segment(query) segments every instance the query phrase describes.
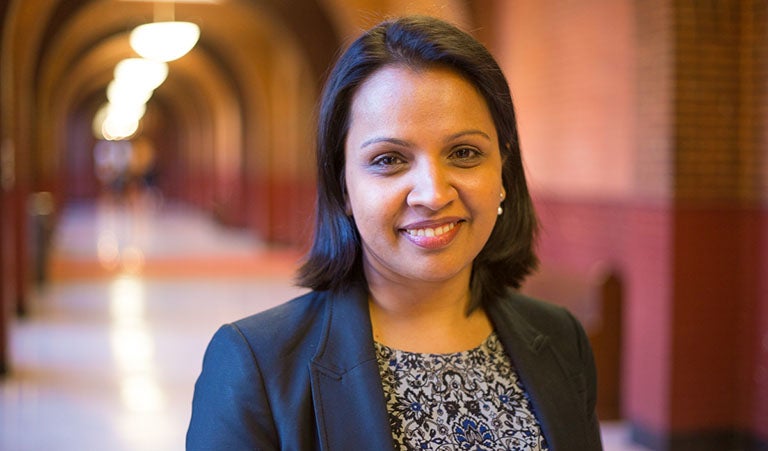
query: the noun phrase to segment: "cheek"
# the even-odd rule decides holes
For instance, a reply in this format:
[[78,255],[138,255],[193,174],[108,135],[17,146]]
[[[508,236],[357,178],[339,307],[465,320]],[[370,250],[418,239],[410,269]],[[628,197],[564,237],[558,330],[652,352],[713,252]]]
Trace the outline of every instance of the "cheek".
[[348,184],[349,190],[347,198],[348,213],[352,215],[361,235],[370,239],[387,235],[386,231],[394,230],[397,224],[397,219],[402,210],[402,194],[388,183],[355,183],[355,179],[351,179]]
[[356,199],[360,196],[359,184],[355,175],[349,168],[348,166],[345,166],[342,182],[344,200],[345,212],[348,216],[354,216],[355,206],[360,202]]
[[358,208],[357,207],[361,202],[359,199],[361,195],[359,187],[354,176],[347,171],[345,172],[344,187],[344,192],[345,208],[347,215],[354,215],[354,214]]
[[345,205],[347,214],[354,217],[359,226],[375,217],[384,200],[379,188],[372,186],[370,182],[360,178],[348,173],[347,183],[346,181],[347,192],[345,197],[346,201]]
[[[503,187],[499,176],[494,173],[489,173],[482,176],[475,177],[465,183],[465,189],[467,194],[465,202],[472,208],[479,213],[487,212],[492,210],[495,216],[498,207],[502,200],[501,196]],[[500,180],[496,183],[492,182],[498,178]]]

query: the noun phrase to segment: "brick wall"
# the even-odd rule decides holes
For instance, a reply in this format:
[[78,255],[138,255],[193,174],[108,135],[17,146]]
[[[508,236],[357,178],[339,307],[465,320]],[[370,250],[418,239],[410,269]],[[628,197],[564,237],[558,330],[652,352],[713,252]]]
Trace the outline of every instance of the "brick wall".
[[670,281],[671,215],[668,201],[673,174],[671,152],[673,66],[671,7],[658,0],[638,5],[630,1],[594,0],[584,3],[522,1],[497,3],[499,23],[495,28],[501,33],[494,45],[511,85],[518,113],[523,153],[543,227],[540,249],[542,264],[584,273],[598,264],[616,270],[626,283],[623,411],[645,428],[662,431],[667,423],[670,368],[671,310],[669,306]]
[[[529,170],[531,184],[537,191],[557,195],[577,195],[584,198],[615,198],[627,196],[633,189],[636,146],[636,130],[634,126],[636,95],[636,59],[635,30],[632,1],[590,0],[581,2],[524,0],[498,3],[498,22],[495,28],[500,35],[494,43],[494,49],[509,80],[518,115],[525,163]],[[606,40],[605,29],[610,29],[611,37]]]
[[768,136],[766,129],[766,1],[630,1],[546,2],[522,1],[496,3],[493,46],[509,78],[517,108],[524,155],[543,228],[540,249],[543,264],[582,273],[597,264],[617,270],[626,283],[623,408],[640,441],[659,449],[721,449],[743,445],[750,437],[768,443],[768,301],[767,216]]
[[753,37],[743,22],[748,22],[746,2],[681,2],[676,12],[675,113],[675,194],[678,201],[711,204],[716,202],[750,204],[758,199],[761,166],[757,162],[757,144],[753,129],[755,122],[753,93],[756,88],[754,84]]
[[768,4],[763,1],[753,1],[745,12],[742,27],[746,30],[743,34],[744,44],[749,48],[747,61],[753,77],[746,80],[753,92],[744,92],[743,99],[750,105],[751,117],[747,116],[748,127],[742,138],[745,142],[757,142],[755,165],[760,168],[758,185],[760,194],[759,208],[760,214],[759,224],[760,236],[752,246],[760,249],[760,261],[758,271],[758,290],[756,314],[756,325],[753,372],[747,383],[754,387],[751,408],[751,428],[763,443],[768,443],[768,125],[768,58]]
[[[766,119],[759,100],[764,98],[765,76],[762,68],[765,44],[765,2],[722,2],[679,2],[675,12],[675,73],[675,190],[676,212],[675,240],[674,347],[675,369],[672,382],[671,429],[685,432],[695,430],[749,430],[757,422],[750,413],[755,405],[768,403],[768,399],[754,397],[768,381],[768,377],[757,373],[759,362],[753,352],[761,347],[759,325],[756,320],[766,300],[760,289],[761,280],[768,272],[768,265],[759,248],[765,234],[761,216],[765,215],[763,161],[768,150],[761,141],[759,132]],[[712,353],[715,349],[730,349],[726,354]],[[713,392],[706,387],[724,387]]]

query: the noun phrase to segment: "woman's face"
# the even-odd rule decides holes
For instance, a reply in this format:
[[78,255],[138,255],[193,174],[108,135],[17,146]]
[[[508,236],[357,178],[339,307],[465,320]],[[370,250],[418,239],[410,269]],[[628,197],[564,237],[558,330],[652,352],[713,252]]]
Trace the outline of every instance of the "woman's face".
[[441,282],[457,277],[470,278],[472,262],[487,241],[497,218],[497,210],[504,195],[501,178],[502,165],[496,129],[486,102],[473,85],[452,70],[441,68],[415,70],[400,66],[388,66],[377,71],[360,86],[352,101],[349,128],[345,148],[345,172],[347,195],[347,213],[353,216],[362,239],[363,262],[367,278],[403,283],[416,281]]

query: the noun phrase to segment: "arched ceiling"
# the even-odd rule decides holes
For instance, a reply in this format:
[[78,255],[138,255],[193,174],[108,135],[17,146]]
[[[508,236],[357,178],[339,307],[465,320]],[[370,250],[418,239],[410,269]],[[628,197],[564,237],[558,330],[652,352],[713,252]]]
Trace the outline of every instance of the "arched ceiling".
[[[296,88],[276,78],[274,66],[293,64],[288,70],[302,73],[302,83],[312,83],[317,90],[340,42],[324,9],[315,0],[188,0],[175,2],[136,0],[11,0],[3,17],[1,71],[2,133],[4,141],[13,142],[20,177],[46,178],[57,172],[59,161],[71,145],[71,117],[75,112],[93,115],[106,97],[106,87],[112,79],[115,65],[122,59],[137,56],[128,43],[130,31],[138,25],[156,20],[187,20],[197,23],[201,30],[200,40],[190,54],[169,64],[169,78],[156,91],[154,97],[167,106],[163,109],[147,108],[151,111],[194,112],[195,123],[156,117],[154,123],[185,124],[190,128],[207,129],[212,143],[196,144],[202,146],[209,145],[242,151],[245,145],[270,146],[263,122],[269,121],[270,103],[275,101],[274,91]],[[245,130],[261,129],[261,136],[243,136]],[[189,136],[196,136],[201,130],[189,130]]]
[[166,188],[177,196],[208,208],[214,204],[236,223],[246,222],[264,236],[272,236],[277,222],[299,223],[298,218],[276,216],[288,200],[299,206],[284,211],[307,211],[313,185],[312,133],[316,99],[329,67],[340,49],[365,28],[385,18],[408,13],[430,14],[471,28],[477,10],[490,0],[176,0],[0,0],[0,178],[4,192],[26,193],[42,190],[69,196],[96,196],[99,188],[95,181],[89,185],[78,182],[93,176],[93,149],[96,143],[91,131],[92,118],[106,99],[106,90],[118,61],[136,55],[129,45],[130,30],[143,23],[173,19],[195,22],[201,27],[200,41],[188,55],[169,63],[169,78],[153,93],[137,139],[161,145],[165,180],[179,181]]
[[[114,36],[121,36],[127,52],[131,53],[127,40],[128,32],[139,24],[164,19],[169,13],[177,19],[193,21],[201,27],[200,46],[211,49],[221,61],[229,61],[240,46],[258,44],[276,47],[295,45],[301,47],[314,72],[322,73],[330,62],[339,40],[325,12],[313,0],[294,0],[290,2],[275,0],[188,0],[171,3],[167,1],[152,2],[143,0],[26,0],[18,3],[18,13],[29,10],[30,14],[20,15],[18,26],[22,31],[37,28],[21,21],[26,17],[39,24],[41,17],[50,17],[46,25],[41,31],[39,51],[34,52],[41,60],[52,57],[63,60],[62,64],[74,64],[100,42]],[[26,35],[25,40],[31,44],[38,39]],[[166,8],[159,5],[166,2]],[[37,76],[43,71],[37,70]]]
[[[269,155],[275,146],[286,144],[284,134],[303,133],[315,99],[296,99],[296,95],[315,97],[337,50],[361,29],[389,15],[399,13],[429,13],[466,25],[468,8],[463,1],[339,0],[54,0],[10,0],[5,3],[1,39],[0,133],[4,142],[11,142],[16,158],[17,176],[44,177],[56,172],[57,162],[73,144],[67,134],[71,131],[73,114],[80,117],[95,113],[112,77],[115,65],[124,58],[136,56],[128,43],[130,31],[139,24],[171,18],[196,22],[201,28],[201,38],[190,54],[169,64],[169,78],[154,93],[163,108],[148,108],[148,112],[183,112],[188,121],[154,117],[154,124],[180,124],[206,130],[212,141],[246,154]],[[287,92],[295,105],[288,108],[278,105],[284,96]],[[193,130],[189,136],[197,136],[201,130]],[[306,136],[294,142],[308,142]]]

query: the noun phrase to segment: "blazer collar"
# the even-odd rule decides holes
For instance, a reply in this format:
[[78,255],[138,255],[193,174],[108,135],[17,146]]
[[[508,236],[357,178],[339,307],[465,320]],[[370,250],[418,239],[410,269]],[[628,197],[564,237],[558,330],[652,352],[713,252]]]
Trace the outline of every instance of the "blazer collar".
[[487,312],[493,323],[497,334],[511,358],[526,391],[530,397],[534,410],[550,449],[563,450],[576,450],[587,449],[585,438],[580,436],[586,428],[585,422],[585,408],[576,395],[583,383],[579,383],[576,379],[583,378],[583,374],[568,374],[551,342],[551,338],[534,327],[515,309],[515,294],[512,298],[501,299],[487,306]]
[[[311,384],[321,450],[356,449],[391,451],[393,444],[384,395],[373,344],[367,292],[364,287],[358,286],[344,293],[327,297],[323,332],[315,356],[310,364]],[[575,394],[584,385],[577,380],[584,377],[582,373],[569,374],[551,343],[551,338],[534,327],[515,308],[515,296],[489,304],[487,311],[499,337],[512,360],[527,392],[550,448],[560,450],[586,450],[586,437],[581,436],[586,428],[584,406]]]
[[326,296],[324,328],[315,356],[310,364],[311,386],[321,450],[358,449],[392,451],[393,444],[383,390],[373,343],[367,292],[362,286],[357,286],[343,294]]

